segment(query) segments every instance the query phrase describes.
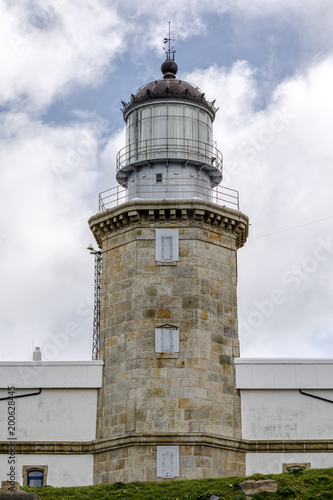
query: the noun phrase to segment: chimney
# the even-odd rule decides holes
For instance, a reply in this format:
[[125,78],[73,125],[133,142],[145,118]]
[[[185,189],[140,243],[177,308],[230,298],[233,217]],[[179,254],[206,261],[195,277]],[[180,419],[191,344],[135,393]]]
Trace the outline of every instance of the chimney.
[[39,347],[35,347],[35,349],[33,353],[33,361],[40,361],[42,360],[42,356],[41,351]]

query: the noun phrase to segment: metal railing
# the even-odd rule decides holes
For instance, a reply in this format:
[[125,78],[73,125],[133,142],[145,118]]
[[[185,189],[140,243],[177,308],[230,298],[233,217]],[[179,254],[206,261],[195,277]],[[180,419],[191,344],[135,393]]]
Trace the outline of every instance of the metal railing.
[[166,200],[181,199],[183,200],[197,198],[214,203],[227,206],[234,209],[239,210],[239,192],[224,186],[217,186],[212,188],[210,183],[201,179],[189,178],[177,178],[175,183],[175,178],[163,178],[163,184],[156,185],[156,178],[135,178],[126,188],[122,186],[116,186],[100,193],[99,196],[99,213],[134,199],[151,200]]
[[216,148],[215,143],[211,144],[196,140],[181,138],[158,138],[156,139],[149,139],[130,144],[121,149],[117,154],[116,161],[116,166],[117,172],[123,168],[133,163],[162,158],[173,159],[183,159],[196,161],[211,165],[222,172],[223,166],[223,154]]

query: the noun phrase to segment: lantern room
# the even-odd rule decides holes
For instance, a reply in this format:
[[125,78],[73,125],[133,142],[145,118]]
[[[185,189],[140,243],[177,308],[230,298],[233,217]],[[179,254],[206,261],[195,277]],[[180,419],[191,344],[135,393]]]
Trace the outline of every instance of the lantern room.
[[136,94],[131,96],[131,100],[127,103],[123,102],[123,116],[126,123],[126,146],[117,154],[117,182],[127,189],[128,200],[139,198],[150,199],[201,198],[207,200],[211,200],[211,190],[221,182],[223,159],[213,140],[213,122],[215,118],[216,109],[213,102],[209,102],[199,88],[189,83],[176,78],[178,67],[174,60],[167,58],[161,66],[163,77],[140,88]]

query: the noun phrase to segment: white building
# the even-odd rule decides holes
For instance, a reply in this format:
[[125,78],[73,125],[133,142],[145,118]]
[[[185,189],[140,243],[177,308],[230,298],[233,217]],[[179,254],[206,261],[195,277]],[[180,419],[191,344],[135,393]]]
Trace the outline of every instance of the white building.
[[[16,438],[15,457],[16,480],[22,485],[28,484],[28,475],[36,478],[36,471],[41,473],[43,483],[55,486],[93,485],[93,445],[96,435],[97,390],[102,386],[102,361],[72,362],[34,362],[0,362],[0,430],[2,438],[0,460],[1,479],[5,480],[9,470],[7,446],[9,439]],[[240,358],[235,360],[236,368],[236,383],[241,395],[243,449],[246,455],[246,475],[257,473],[280,473],[293,466],[317,468],[332,467],[333,427],[332,411],[333,395],[333,359],[260,359]],[[16,427],[14,436],[8,436],[8,398],[8,387],[15,386]],[[39,477],[35,484],[41,482]]]
[[95,439],[96,431],[97,390],[101,387],[102,377],[102,361],[56,362],[30,361],[32,362],[0,362],[0,427],[1,445],[0,462],[1,480],[6,480],[11,466],[15,468],[15,480],[22,485],[43,483],[58,486],[88,485],[93,483],[93,455],[89,453],[89,444]]
[[294,465],[313,468],[321,468],[332,467],[333,425],[332,411],[333,395],[333,359],[323,359],[265,358],[259,359],[241,358],[236,360],[236,384],[241,393],[242,421],[242,436],[249,449],[246,455],[246,475],[258,472],[265,474],[272,473],[281,473]]

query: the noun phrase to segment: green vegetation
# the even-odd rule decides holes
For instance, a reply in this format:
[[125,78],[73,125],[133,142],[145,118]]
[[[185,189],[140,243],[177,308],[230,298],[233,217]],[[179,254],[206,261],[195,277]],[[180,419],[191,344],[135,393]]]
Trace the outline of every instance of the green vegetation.
[[252,497],[256,500],[279,499],[300,499],[304,500],[325,499],[333,499],[333,468],[328,469],[311,469],[307,470],[297,469],[278,475],[268,475],[256,474],[247,478],[232,477],[220,479],[212,479],[181,481],[150,482],[116,483],[105,485],[101,484],[87,487],[55,488],[50,486],[38,487],[24,487],[24,491],[34,491],[44,500],[133,500],[209,500],[212,494],[224,500],[244,500],[245,496],[239,487],[239,483],[246,479],[276,479],[279,488],[275,494],[264,492]]

